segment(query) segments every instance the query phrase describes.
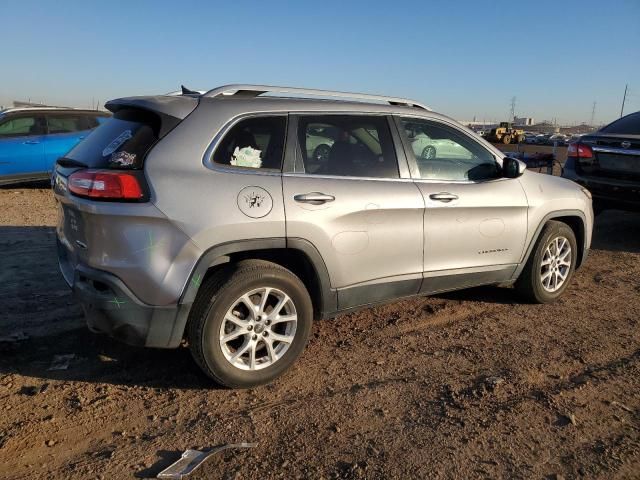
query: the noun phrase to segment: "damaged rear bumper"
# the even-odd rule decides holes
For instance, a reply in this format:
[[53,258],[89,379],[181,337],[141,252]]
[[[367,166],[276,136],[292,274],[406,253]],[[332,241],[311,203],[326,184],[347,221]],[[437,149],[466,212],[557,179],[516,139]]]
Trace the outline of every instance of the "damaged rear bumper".
[[182,329],[177,328],[180,312],[186,312],[179,305],[163,306],[154,306],[143,303],[134,295],[120,279],[111,274],[78,264],[72,271],[61,259],[60,268],[66,281],[72,289],[74,297],[82,306],[88,327],[92,331],[104,334],[130,345],[163,348],[176,348],[182,340]]

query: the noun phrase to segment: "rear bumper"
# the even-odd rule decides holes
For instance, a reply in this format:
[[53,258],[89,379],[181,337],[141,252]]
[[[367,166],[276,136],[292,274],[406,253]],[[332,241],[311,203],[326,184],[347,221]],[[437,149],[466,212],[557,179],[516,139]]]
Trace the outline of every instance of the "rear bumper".
[[178,347],[182,339],[183,329],[178,328],[178,318],[182,309],[179,305],[165,306],[155,306],[144,304],[132,293],[120,279],[111,274],[81,265],[71,268],[63,255],[59,255],[60,269],[67,283],[71,287],[74,297],[82,306],[88,327],[92,331],[104,334],[130,345],[147,347],[172,348]]
[[625,181],[596,177],[588,177],[578,174],[573,167],[565,165],[563,172],[563,177],[570,179],[581,185],[589,190],[593,198],[594,202],[597,202],[599,207],[640,212],[640,184],[636,182]]

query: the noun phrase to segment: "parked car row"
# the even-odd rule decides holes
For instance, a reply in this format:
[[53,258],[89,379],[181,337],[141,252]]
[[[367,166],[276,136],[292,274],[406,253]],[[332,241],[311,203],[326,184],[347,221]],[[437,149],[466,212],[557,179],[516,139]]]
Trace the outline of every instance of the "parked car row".
[[525,132],[525,143],[529,144],[548,145],[558,145],[565,146],[572,142],[579,140],[583,134],[575,134],[571,135],[559,134],[545,134],[529,132]]
[[105,112],[47,107],[16,108],[0,111],[0,185],[29,181],[49,179],[56,160],[76,145],[111,115]]

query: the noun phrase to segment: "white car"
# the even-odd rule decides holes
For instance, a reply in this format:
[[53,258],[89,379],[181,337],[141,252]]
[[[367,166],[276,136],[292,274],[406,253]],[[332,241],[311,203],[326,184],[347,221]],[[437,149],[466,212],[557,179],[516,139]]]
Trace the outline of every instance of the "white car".
[[411,140],[412,149],[417,159],[429,160],[437,158],[469,158],[471,154],[468,150],[452,140],[446,139],[433,139],[423,132],[418,132]]

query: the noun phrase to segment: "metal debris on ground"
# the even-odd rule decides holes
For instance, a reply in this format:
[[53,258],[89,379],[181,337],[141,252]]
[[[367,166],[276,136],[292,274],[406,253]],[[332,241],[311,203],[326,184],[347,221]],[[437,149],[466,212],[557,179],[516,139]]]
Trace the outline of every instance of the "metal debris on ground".
[[48,370],[48,371],[52,371],[67,370],[69,367],[71,361],[76,358],[75,354],[66,354],[62,355],[55,355]]
[[612,401],[610,404],[613,406],[617,406],[622,409],[630,413],[634,413],[634,410],[631,408],[623,404],[616,401]]
[[209,450],[201,451],[188,449],[182,454],[181,458],[165,469],[157,475],[157,479],[179,480],[187,477],[206,460],[213,455],[227,449],[238,448],[251,448],[257,445],[254,443],[243,443],[236,444],[228,444]]

